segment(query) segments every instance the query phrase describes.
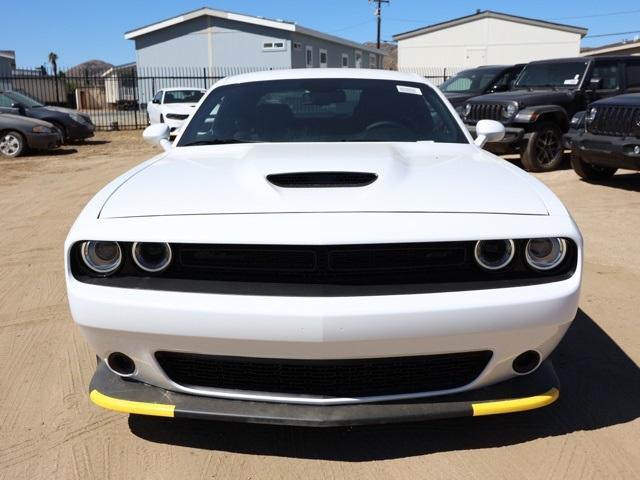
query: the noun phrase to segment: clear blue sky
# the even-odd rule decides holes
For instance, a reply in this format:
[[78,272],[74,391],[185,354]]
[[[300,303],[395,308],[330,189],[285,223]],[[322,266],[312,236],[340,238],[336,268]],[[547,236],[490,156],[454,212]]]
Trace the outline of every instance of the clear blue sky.
[[[204,0],[111,0],[98,2],[83,0],[2,0],[2,24],[0,28],[0,49],[16,50],[18,66],[33,67],[46,63],[49,51],[58,53],[60,67],[69,67],[90,59],[101,59],[117,65],[135,60],[134,42],[124,40],[123,32],[204,6],[249,14],[295,21],[304,26],[358,41],[375,40],[375,22],[372,5],[366,0],[214,0]],[[639,30],[634,34],[587,38],[582,41],[585,46],[601,45],[640,35],[640,2],[625,0],[582,0],[578,1],[536,0],[524,1],[472,0],[391,0],[391,4],[383,7],[383,39],[391,40],[392,35],[426,25],[473,13],[478,9],[486,9],[535,18],[550,20],[589,28],[589,35],[596,35]]]

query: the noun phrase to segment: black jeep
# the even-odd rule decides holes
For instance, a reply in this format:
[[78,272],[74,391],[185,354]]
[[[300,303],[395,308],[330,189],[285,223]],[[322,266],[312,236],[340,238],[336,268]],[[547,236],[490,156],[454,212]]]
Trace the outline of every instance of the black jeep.
[[[640,93],[617,96],[597,101],[591,104],[584,115],[575,117],[583,117],[584,129],[578,129],[567,135],[572,148],[571,159],[571,164],[576,173],[581,177],[587,180],[600,180],[612,177],[618,168],[640,170]],[[627,85],[633,85],[629,82],[634,79],[636,83],[634,90],[640,91],[640,63],[635,69],[636,75],[629,75],[631,68],[627,70]]]
[[449,78],[439,87],[453,106],[460,112],[459,108],[463,106],[470,98],[485,94],[508,91],[523,68],[524,64],[516,65],[492,65],[482,66],[472,69],[464,70]]
[[529,171],[550,171],[558,168],[562,163],[564,150],[562,135],[569,130],[570,119],[592,102],[601,98],[618,95],[626,90],[625,70],[640,66],[640,57],[626,56],[606,57],[582,57],[530,62],[517,78],[512,91],[492,94],[472,98],[464,105],[461,114],[471,133],[475,134],[475,124],[482,119],[500,120],[506,126],[506,135],[501,142],[488,144],[488,150],[500,154],[520,152],[522,165]]

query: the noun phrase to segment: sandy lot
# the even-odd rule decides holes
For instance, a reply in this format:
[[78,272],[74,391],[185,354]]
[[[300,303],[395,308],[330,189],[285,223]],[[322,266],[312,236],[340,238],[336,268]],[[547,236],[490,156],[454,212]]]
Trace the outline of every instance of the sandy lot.
[[62,248],[67,231],[86,201],[106,182],[155,152],[140,141],[140,132],[100,133],[90,145],[68,147],[54,155],[40,155],[16,161],[0,160],[0,479],[56,479],[309,478],[637,478],[640,470],[640,305],[637,294],[640,287],[640,174],[622,173],[603,186],[584,183],[570,170],[539,175],[569,206],[586,239],[586,270],[580,313],[554,357],[563,385],[560,401],[551,407],[530,413],[472,419],[460,419],[408,425],[327,430],[164,420],[111,413],[89,404],[87,389],[96,362],[72,321],[68,311],[63,277]]

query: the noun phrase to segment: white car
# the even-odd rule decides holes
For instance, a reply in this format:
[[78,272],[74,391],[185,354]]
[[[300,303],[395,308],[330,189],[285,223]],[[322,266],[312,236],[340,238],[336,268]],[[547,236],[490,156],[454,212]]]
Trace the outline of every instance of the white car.
[[475,143],[442,93],[418,75],[379,70],[303,69],[248,74],[224,79],[211,89],[172,145],[167,126],[152,125],[145,132],[145,138],[165,151],[112,181],[89,202],[70,231],[65,246],[66,278],[71,314],[100,360],[89,390],[92,401],[105,408],[138,414],[322,426],[418,420],[467,415],[483,415],[528,410],[550,404],[559,396],[558,381],[549,357],[576,315],[582,272],[582,236],[567,210],[549,189],[525,172],[480,148],[485,141],[501,139],[505,128],[490,120],[480,122]]
[[161,123],[168,125],[172,134],[176,132],[181,128],[185,121],[194,110],[197,104],[206,92],[204,89],[190,88],[167,88],[157,91],[152,100],[147,106],[147,111],[150,125]]

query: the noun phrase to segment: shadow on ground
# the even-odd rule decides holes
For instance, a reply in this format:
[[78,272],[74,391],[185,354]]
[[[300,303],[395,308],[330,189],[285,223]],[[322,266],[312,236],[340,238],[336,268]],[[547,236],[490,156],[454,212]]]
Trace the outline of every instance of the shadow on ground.
[[20,158],[32,157],[51,156],[62,156],[77,153],[78,149],[65,147],[52,150],[33,150],[28,152],[25,156]]
[[640,192],[640,173],[625,173],[623,174],[617,174],[610,178],[605,180],[595,182],[587,182],[596,185],[625,190],[637,192]]
[[634,420],[640,416],[640,369],[590,317],[580,310],[572,326],[552,357],[562,384],[560,399],[553,405],[539,410],[516,414],[446,420],[409,424],[326,429],[213,422],[182,419],[161,419],[156,417],[130,416],[129,425],[133,434],[148,441],[198,448],[249,454],[359,462],[422,455],[438,452],[512,445],[544,437],[564,435],[576,431],[597,429]]

